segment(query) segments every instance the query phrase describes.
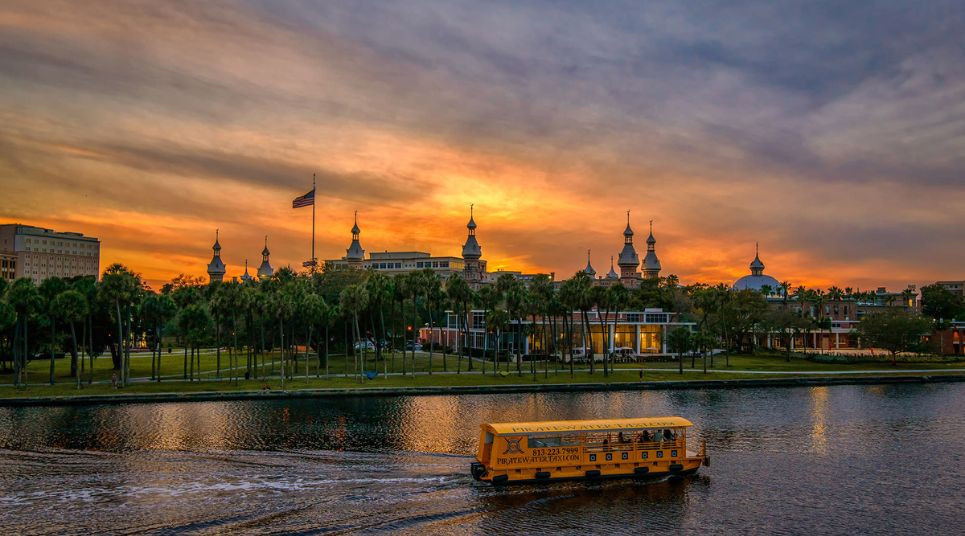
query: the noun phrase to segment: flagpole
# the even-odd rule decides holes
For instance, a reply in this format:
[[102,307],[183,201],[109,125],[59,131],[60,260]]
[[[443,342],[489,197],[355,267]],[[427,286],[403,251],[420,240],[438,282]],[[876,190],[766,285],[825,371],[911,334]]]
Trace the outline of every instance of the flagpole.
[[312,233],[311,256],[312,267],[310,272],[315,273],[317,266],[317,262],[315,256],[315,219],[316,189],[316,177],[314,172],[313,175],[313,188],[312,193],[313,197],[312,208]]

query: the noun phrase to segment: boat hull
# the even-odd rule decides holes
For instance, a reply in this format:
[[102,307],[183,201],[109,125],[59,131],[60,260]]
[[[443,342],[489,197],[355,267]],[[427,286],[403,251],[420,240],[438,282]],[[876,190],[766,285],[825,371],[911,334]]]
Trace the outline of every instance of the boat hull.
[[471,470],[472,476],[477,480],[497,486],[524,484],[541,484],[553,482],[594,481],[623,479],[648,480],[691,475],[696,473],[704,462],[704,458],[687,458],[673,463],[656,466],[637,465],[633,467],[609,467],[603,466],[596,468],[586,469],[582,466],[566,468],[554,474],[550,472],[535,472],[531,471],[519,474],[509,471],[488,472],[481,464],[473,463]]

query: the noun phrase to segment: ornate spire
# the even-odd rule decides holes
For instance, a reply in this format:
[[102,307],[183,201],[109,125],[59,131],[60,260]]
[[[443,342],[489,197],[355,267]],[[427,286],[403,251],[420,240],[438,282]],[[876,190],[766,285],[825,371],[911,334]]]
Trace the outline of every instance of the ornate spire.
[[462,255],[465,260],[478,260],[481,256],[481,248],[477,241],[475,234],[476,232],[476,224],[474,221],[473,211],[474,205],[470,204],[470,218],[467,224],[468,233],[467,238],[462,250]]
[[352,241],[349,248],[346,251],[345,259],[349,261],[360,262],[364,260],[364,251],[361,246],[359,238],[360,230],[358,224],[357,209],[355,212],[354,224],[351,231],[352,235]]
[[751,273],[758,276],[762,275],[764,270],[765,266],[759,257],[759,243],[755,243],[755,258],[750,264]]
[[591,256],[591,250],[587,248],[587,265],[583,271],[587,274],[592,278],[595,278],[596,272],[592,267],[590,258]]
[[646,278],[657,278],[661,269],[661,265],[659,260],[655,253],[655,245],[656,241],[653,235],[653,220],[650,220],[650,233],[647,242],[647,252],[643,264],[643,271]]
[[207,271],[211,282],[222,281],[226,272],[226,266],[223,262],[220,256],[221,248],[219,239],[220,237],[220,230],[216,228],[216,241],[212,247],[213,253],[212,261],[208,264]]
[[273,273],[273,269],[270,263],[270,252],[268,248],[268,237],[266,234],[265,239],[265,245],[262,254],[262,261],[257,271],[257,275],[259,279],[265,279],[270,277]]
[[639,278],[638,268],[640,263],[638,255],[633,244],[633,232],[630,225],[630,212],[628,209],[627,214],[627,225],[624,232],[624,245],[617,262],[621,269],[621,277],[626,278]]
[[247,283],[251,281],[252,281],[253,277],[249,274],[248,269],[248,260],[246,257],[245,262],[245,270],[243,274],[240,278],[242,282]]
[[610,270],[607,275],[608,280],[609,279],[618,279],[619,277],[617,273],[614,268],[614,258],[611,254],[611,265]]

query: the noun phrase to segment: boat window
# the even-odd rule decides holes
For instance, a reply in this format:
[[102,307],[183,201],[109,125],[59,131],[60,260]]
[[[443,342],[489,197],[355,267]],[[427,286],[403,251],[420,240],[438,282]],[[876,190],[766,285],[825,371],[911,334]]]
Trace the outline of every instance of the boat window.
[[493,442],[494,437],[492,432],[487,432],[485,435],[485,441],[484,439],[485,444],[492,444]]
[[539,434],[536,434],[528,436],[528,446],[532,448],[553,447],[579,445],[581,442],[579,436],[570,435],[564,436],[547,435]]

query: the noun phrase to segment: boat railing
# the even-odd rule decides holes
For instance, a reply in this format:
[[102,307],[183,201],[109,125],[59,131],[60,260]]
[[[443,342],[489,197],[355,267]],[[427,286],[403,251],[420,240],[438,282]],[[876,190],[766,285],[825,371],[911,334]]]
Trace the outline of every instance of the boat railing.
[[586,444],[584,448],[586,452],[617,452],[626,451],[649,450],[668,448],[684,448],[684,438],[678,438],[675,440],[655,441],[645,442],[621,442]]

